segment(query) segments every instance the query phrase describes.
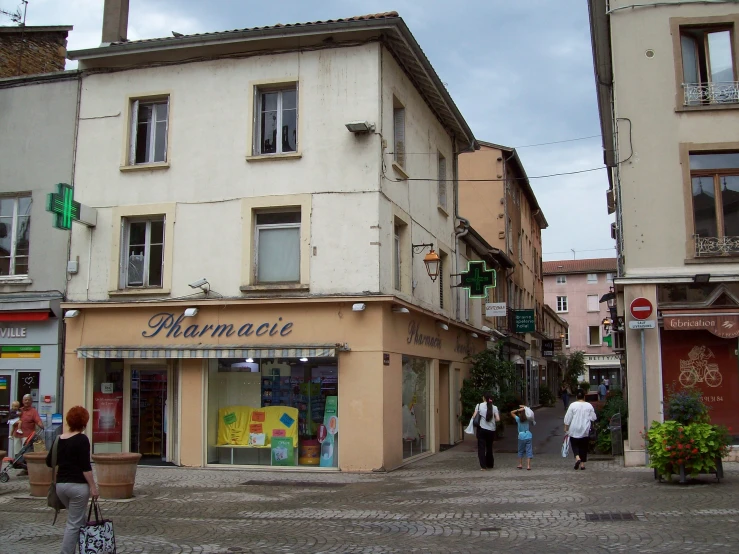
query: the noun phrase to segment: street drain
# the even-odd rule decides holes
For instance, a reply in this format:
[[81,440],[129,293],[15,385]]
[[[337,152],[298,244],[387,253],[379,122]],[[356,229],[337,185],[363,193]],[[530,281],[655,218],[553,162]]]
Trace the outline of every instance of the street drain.
[[635,514],[631,513],[607,512],[602,513],[598,513],[586,514],[586,521],[596,522],[611,521],[637,521]]
[[240,484],[246,486],[282,487],[322,488],[340,488],[346,486],[346,483],[313,482],[307,481],[267,481],[251,480]]
[[494,527],[490,527],[488,528],[484,528],[480,529],[480,532],[500,532],[501,530],[501,528]]

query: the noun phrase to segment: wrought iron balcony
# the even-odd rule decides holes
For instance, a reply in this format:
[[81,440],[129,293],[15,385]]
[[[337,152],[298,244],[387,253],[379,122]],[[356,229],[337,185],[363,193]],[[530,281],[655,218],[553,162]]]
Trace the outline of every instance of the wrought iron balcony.
[[696,256],[739,256],[739,237],[734,236],[720,237],[705,237],[695,236]]
[[699,84],[693,83],[683,83],[684,93],[684,106],[690,106],[720,104],[739,103],[739,82],[716,82]]

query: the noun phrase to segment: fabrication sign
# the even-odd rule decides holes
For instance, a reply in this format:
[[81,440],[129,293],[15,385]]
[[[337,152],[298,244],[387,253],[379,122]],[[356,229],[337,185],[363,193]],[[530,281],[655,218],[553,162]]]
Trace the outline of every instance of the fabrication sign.
[[182,337],[196,339],[206,336],[212,338],[228,337],[277,336],[286,337],[292,332],[293,322],[284,322],[282,317],[278,317],[276,321],[263,321],[238,323],[198,324],[186,325],[184,312],[176,317],[172,312],[161,312],[152,316],[148,322],[148,329],[141,332],[143,338],[177,338]]
[[514,318],[514,333],[530,333],[535,331],[535,314],[533,309],[529,310],[513,310]]

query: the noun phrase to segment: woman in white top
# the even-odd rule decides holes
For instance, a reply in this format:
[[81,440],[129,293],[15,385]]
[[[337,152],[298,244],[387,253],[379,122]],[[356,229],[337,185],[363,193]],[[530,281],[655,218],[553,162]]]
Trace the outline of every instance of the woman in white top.
[[585,396],[583,390],[578,390],[576,397],[578,399],[570,405],[564,419],[564,427],[565,431],[570,437],[570,444],[576,460],[574,467],[575,470],[579,469],[584,470],[587,457],[589,438],[591,423],[597,419],[595,412],[591,404],[584,400]]
[[482,470],[492,469],[494,466],[493,443],[495,434],[496,424],[500,419],[498,408],[491,403],[493,399],[492,394],[486,393],[483,397],[483,402],[476,407],[473,418],[479,413],[480,415],[480,424],[477,429],[478,447],[478,458]]

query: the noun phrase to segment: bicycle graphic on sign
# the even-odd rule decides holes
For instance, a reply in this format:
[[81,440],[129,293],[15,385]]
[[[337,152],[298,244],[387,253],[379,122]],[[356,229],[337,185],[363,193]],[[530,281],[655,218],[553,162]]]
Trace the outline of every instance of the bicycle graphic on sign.
[[704,383],[711,387],[717,387],[721,385],[722,379],[718,364],[714,363],[708,363],[710,359],[715,357],[712,351],[704,346],[695,346],[688,354],[688,360],[680,360],[680,372],[679,381],[685,387],[690,387],[698,383]]

